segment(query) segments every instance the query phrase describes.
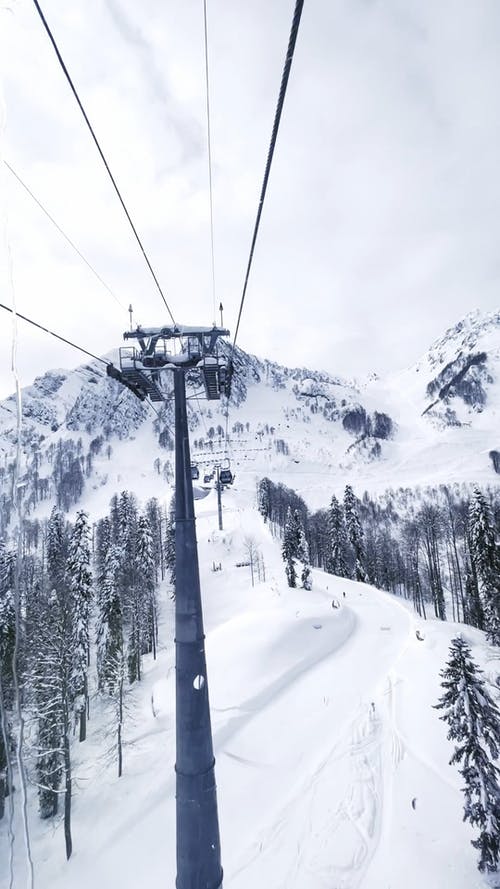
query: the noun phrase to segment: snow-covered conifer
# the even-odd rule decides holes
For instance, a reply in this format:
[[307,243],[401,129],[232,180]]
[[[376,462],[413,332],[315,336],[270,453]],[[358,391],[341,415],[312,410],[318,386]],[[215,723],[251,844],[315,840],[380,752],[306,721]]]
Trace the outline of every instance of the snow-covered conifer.
[[496,645],[500,645],[500,552],[495,540],[495,534],[489,508],[483,493],[476,487],[471,502],[469,512],[469,526],[471,553],[476,573],[478,586],[484,617],[484,624],[488,639]]
[[12,701],[13,690],[12,661],[15,644],[15,611],[13,585],[15,558],[14,553],[5,553],[4,543],[0,542],[0,679],[2,683],[4,703],[7,707]]
[[47,571],[49,582],[49,590],[43,615],[45,624],[42,628],[40,670],[38,686],[40,803],[41,817],[50,817],[57,809],[57,789],[59,781],[64,777],[64,830],[67,859],[72,853],[71,819],[72,785],[71,742],[74,707],[74,671],[76,644],[74,603],[68,571],[68,559],[69,543],[67,527],[63,515],[54,507],[47,528]]
[[449,764],[459,764],[465,783],[463,790],[465,796],[464,819],[480,829],[479,837],[472,841],[472,845],[480,851],[478,866],[480,871],[495,871],[500,858],[500,773],[497,763],[500,747],[500,714],[481,677],[481,672],[473,660],[469,646],[462,636],[458,636],[451,641],[449,660],[441,673],[443,680],[441,684],[445,691],[435,708],[445,711],[440,718],[448,724],[448,739],[457,743]]
[[8,793],[9,775],[9,759],[10,729],[8,715],[8,709],[12,704],[14,695],[13,686],[12,665],[15,643],[15,611],[12,586],[13,560],[6,552],[2,541],[0,541],[0,820],[3,816],[5,797]]
[[309,553],[309,548],[305,534],[305,531],[298,511],[296,510],[294,515],[297,526],[297,535],[298,539],[297,556],[298,560],[302,562],[301,581],[302,587],[307,590],[312,590],[312,580]]
[[288,507],[286,523],[285,524],[282,548],[282,556],[284,563],[288,586],[293,588],[296,587],[297,574],[295,562],[297,554],[298,540],[298,531],[294,515],[290,507]]
[[284,531],[282,547],[282,553],[288,585],[296,588],[298,575],[296,565],[297,560],[302,563],[301,576],[302,587],[309,590],[312,586],[309,549],[301,516],[298,509],[293,509],[289,506],[287,512],[287,516]]
[[151,529],[153,553],[155,568],[155,581],[158,581],[158,569],[160,569],[162,581],[164,578],[164,562],[163,551],[162,528],[162,519],[160,507],[157,498],[153,497],[146,503],[145,514],[148,520]]
[[118,575],[120,563],[120,550],[115,544],[111,544],[106,557],[103,575],[99,581],[97,601],[97,626],[96,631],[97,653],[97,669],[99,690],[111,693],[115,686],[116,682],[117,665],[120,660],[123,649],[123,610],[118,585]]
[[170,503],[168,513],[166,519],[165,552],[165,564],[169,572],[169,576],[170,582],[173,588],[173,598],[175,598],[176,566],[175,535],[175,496],[173,496]]
[[92,583],[90,541],[90,530],[87,513],[79,510],[70,540],[67,570],[72,601],[74,634],[71,683],[75,712],[79,719],[79,738],[82,742],[86,736],[86,720],[88,704],[88,670],[90,659],[89,619],[92,596]]
[[326,570],[331,573],[341,577],[348,577],[349,573],[346,556],[348,544],[343,509],[337,498],[333,495],[331,501],[328,518],[329,553],[326,565]]
[[366,581],[366,573],[364,565],[363,533],[358,513],[357,501],[351,486],[347,485],[345,488],[344,501],[344,511],[348,537],[354,552],[355,563],[354,570],[354,578],[359,581]]
[[141,636],[143,644],[143,653],[152,652],[156,658],[157,624],[156,578],[156,569],[153,548],[153,538],[150,524],[148,518],[144,515],[140,515],[138,522],[138,535],[136,556],[137,562],[138,583],[141,596],[141,616],[142,628]]
[[257,494],[258,510],[263,517],[266,523],[270,512],[270,483],[268,478],[264,478],[259,481]]

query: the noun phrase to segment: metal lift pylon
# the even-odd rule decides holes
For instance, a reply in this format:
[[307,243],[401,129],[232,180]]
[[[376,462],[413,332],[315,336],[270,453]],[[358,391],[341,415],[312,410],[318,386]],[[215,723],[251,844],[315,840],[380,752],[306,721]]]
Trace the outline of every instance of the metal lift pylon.
[[[136,338],[141,349],[120,349],[120,369],[108,369],[108,374],[126,385],[139,397],[151,397],[152,386],[164,400],[160,373],[167,368],[174,374],[176,490],[175,517],[176,580],[175,623],[176,672],[176,763],[177,889],[220,889],[223,880],[215,776],[215,764],[211,727],[199,568],[196,537],[185,385],[185,371],[198,367],[203,375],[207,397],[211,400],[229,393],[230,369],[217,351],[218,337],[230,335],[225,328],[172,327],[140,329],[124,333],[125,339]],[[168,351],[166,345],[170,339],[181,343],[181,349],[176,355]]]

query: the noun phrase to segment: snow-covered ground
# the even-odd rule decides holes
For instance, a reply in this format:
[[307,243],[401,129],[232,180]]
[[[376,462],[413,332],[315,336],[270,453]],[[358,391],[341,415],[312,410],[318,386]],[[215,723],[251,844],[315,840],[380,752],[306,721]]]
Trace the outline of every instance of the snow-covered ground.
[[[447,764],[451,753],[445,727],[432,707],[439,697],[439,674],[457,625],[419,620],[404,603],[369,586],[335,578],[315,569],[313,591],[290,590],[286,585],[279,547],[253,506],[251,485],[237,481],[234,489],[224,494],[224,531],[218,532],[215,493],[197,501],[197,524],[207,639],[207,659],[214,736],[225,887],[233,889],[360,889],[478,889],[486,884],[476,868],[471,829],[463,823],[459,774]],[[175,885],[175,838],[173,605],[163,589],[159,660],[146,659],[144,680],[130,691],[123,778],[117,779],[115,766],[103,755],[106,714],[101,702],[94,703],[88,741],[75,745],[74,853],[69,863],[65,861],[62,825],[30,820],[37,889],[132,889]],[[264,557],[267,579],[251,587],[250,568],[235,565],[245,559],[244,537],[253,537]],[[16,816],[15,887],[27,885],[21,823]],[[0,887],[8,886],[9,852],[6,818],[0,825]],[[461,627],[483,665],[489,656],[481,632]],[[418,642],[414,632],[419,626],[426,638]],[[212,572],[212,563],[223,565],[221,571]]]

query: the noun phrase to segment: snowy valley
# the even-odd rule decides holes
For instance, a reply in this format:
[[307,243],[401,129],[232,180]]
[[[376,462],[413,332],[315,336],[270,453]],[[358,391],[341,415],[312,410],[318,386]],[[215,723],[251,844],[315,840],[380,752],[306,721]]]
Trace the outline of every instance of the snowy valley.
[[[451,639],[462,632],[484,674],[487,689],[498,703],[498,650],[471,621],[470,593],[465,586],[472,551],[466,515],[473,484],[481,486],[498,540],[500,524],[500,314],[471,314],[445,333],[415,365],[391,377],[354,381],[311,370],[285,368],[236,349],[236,370],[230,404],[199,401],[193,377],[190,419],[191,456],[201,472],[195,495],[225,886],[303,889],[479,889],[495,882],[478,872],[473,828],[463,821],[462,777],[449,763],[454,748],[436,709]],[[85,742],[73,735],[73,855],[66,862],[61,814],[41,821],[38,816],[33,722],[27,717],[28,817],[32,856],[38,889],[80,889],[90,886],[130,889],[139,885],[172,886],[175,880],[175,728],[173,591],[163,550],[157,561],[158,648],[142,656],[140,678],[126,686],[123,728],[123,775],[118,778],[110,702],[96,682],[95,616],[91,622],[90,711]],[[156,413],[107,376],[103,365],[94,362],[71,371],[49,371],[22,392],[22,464],[18,480],[14,464],[17,427],[15,398],[0,403],[0,534],[9,549],[18,520],[12,494],[16,482],[25,522],[24,555],[43,560],[47,523],[55,504],[72,524],[82,509],[89,514],[96,562],[112,498],[124,490],[134,492],[140,512],[156,497],[165,551],[174,476],[172,400]],[[327,526],[332,495],[341,503],[346,485],[353,487],[363,529],[367,584],[354,579],[350,563],[341,577],[329,562]],[[0,887],[25,885],[28,873],[18,772],[13,770],[15,793],[6,799],[0,827]],[[312,567],[312,589],[288,587],[281,551],[288,504],[298,511],[307,534]],[[202,482],[216,462],[228,461],[236,475],[234,485],[223,492],[224,531],[217,528],[217,498],[212,482]],[[273,503],[263,508],[263,478]],[[441,597],[447,620],[437,620]]]

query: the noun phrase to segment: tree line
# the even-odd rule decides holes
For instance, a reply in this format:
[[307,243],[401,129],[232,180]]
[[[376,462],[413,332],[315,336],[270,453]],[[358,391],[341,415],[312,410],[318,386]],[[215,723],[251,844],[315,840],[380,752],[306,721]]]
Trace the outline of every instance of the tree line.
[[72,854],[71,807],[73,791],[73,752],[75,744],[85,742],[94,699],[104,701],[110,713],[110,749],[120,777],[123,771],[125,695],[130,684],[141,680],[144,655],[156,656],[158,637],[157,587],[160,580],[175,582],[174,524],[172,510],[161,510],[157,499],[150,499],[141,513],[135,496],[126,490],[112,498],[108,515],[91,527],[87,513],[79,510],[74,523],[69,523],[60,508],[55,505],[48,520],[24,523],[18,549],[9,548],[5,541],[0,541],[0,818],[6,805],[13,806],[13,752],[21,728],[15,704],[19,701],[26,740],[25,748],[29,778],[37,787],[39,816],[43,819],[55,817],[62,807],[67,858]]
[[[439,619],[466,623],[486,631],[489,641],[500,645],[500,496],[498,490],[444,486],[414,491],[407,489],[389,492],[380,498],[372,498],[366,493],[359,500],[347,484],[342,501],[333,494],[328,508],[311,513],[301,497],[285,486],[264,478],[258,484],[257,507],[274,534],[283,539],[285,548],[290,537],[290,521],[301,528],[307,548],[307,562],[332,574],[367,582],[411,600],[420,616],[425,618],[430,608]],[[290,566],[285,555],[286,574],[290,577]],[[300,561],[296,543],[294,551]]]
[[[425,619],[430,608],[441,621],[449,618],[483,629],[490,643],[500,646],[500,492],[444,486],[423,491],[400,490],[372,500],[366,493],[360,501],[355,497],[352,487],[347,484],[342,502],[333,495],[328,509],[310,513],[303,499],[290,489],[265,478],[258,483],[257,507],[274,534],[281,538],[285,574],[291,588],[298,584],[297,562],[302,564],[302,587],[310,589],[310,562],[335,575],[370,583],[413,601],[416,610]],[[462,634],[451,641],[448,661],[441,672],[443,694],[435,706],[448,728],[447,737],[454,745],[449,765],[458,766],[463,780],[464,808],[463,817],[478,833],[471,843],[478,852],[477,866],[481,872],[496,873],[500,860],[500,712]]]

